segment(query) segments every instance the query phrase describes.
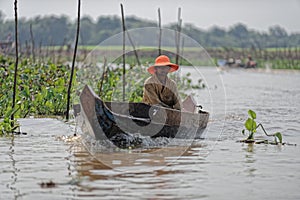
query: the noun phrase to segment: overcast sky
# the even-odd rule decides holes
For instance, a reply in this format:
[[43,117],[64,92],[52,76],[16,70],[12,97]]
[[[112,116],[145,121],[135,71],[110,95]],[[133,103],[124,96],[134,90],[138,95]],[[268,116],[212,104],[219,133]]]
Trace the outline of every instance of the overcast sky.
[[[122,0],[81,0],[81,14],[90,16],[95,19],[102,15],[116,15],[120,16],[120,2],[124,7],[125,16],[130,16],[134,15],[140,18],[156,21],[158,18],[157,9],[161,8],[162,23],[166,24],[177,21],[177,10],[181,6],[183,23],[191,23],[200,28],[206,30],[214,26],[218,26],[226,29],[238,23],[242,23],[246,25],[248,29],[253,29],[266,32],[270,26],[279,25],[284,28],[288,33],[295,32],[300,33],[300,0]],[[77,17],[77,0],[18,0],[18,13],[19,17],[31,18],[38,15],[66,15],[73,19]],[[0,8],[6,19],[10,19],[14,17],[14,8],[13,6],[14,0],[0,0]]]

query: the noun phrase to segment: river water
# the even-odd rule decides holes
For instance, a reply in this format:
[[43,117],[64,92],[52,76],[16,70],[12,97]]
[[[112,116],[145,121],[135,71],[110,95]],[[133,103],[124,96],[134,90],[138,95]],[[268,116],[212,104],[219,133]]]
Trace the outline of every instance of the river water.
[[[203,79],[206,85],[206,89],[194,90],[198,102],[211,113],[209,124],[201,139],[185,143],[178,139],[174,141],[161,139],[160,144],[167,143],[174,143],[166,148],[161,145],[155,148],[148,147],[132,150],[105,149],[98,147],[96,142],[82,137],[75,123],[67,124],[59,120],[46,118],[38,119],[20,119],[21,130],[28,134],[0,139],[0,199],[300,199],[300,72],[290,71],[256,70],[244,70],[232,69],[220,71],[214,68],[201,68],[197,70],[188,68],[182,69],[182,73],[191,72],[195,82],[199,77]],[[248,108],[254,110],[257,115],[257,122],[261,122],[269,133],[273,133],[278,131],[282,133],[284,142],[297,145],[248,144],[236,142],[246,137],[240,132],[247,117]],[[258,131],[256,138],[267,139],[262,132]]]

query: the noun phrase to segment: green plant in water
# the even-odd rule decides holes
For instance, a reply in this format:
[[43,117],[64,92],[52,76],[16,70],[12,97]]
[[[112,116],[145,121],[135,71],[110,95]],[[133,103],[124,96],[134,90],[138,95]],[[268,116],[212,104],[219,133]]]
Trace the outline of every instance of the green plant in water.
[[0,121],[0,136],[7,135],[14,132],[20,125],[19,124],[15,118],[15,120],[11,120],[11,116],[16,113],[19,109],[19,107],[16,107],[18,108],[8,110],[4,117],[2,121]]
[[[30,59],[24,57],[19,64],[17,85],[16,101],[20,102],[18,110],[13,114],[17,118],[24,118],[28,116],[51,115],[63,115],[66,109],[67,89],[69,77],[69,65],[59,65],[49,62],[44,63],[42,62],[34,62]],[[0,55],[0,120],[4,119],[7,112],[12,106],[12,90],[14,74],[14,60],[8,56]],[[72,83],[76,86],[76,80]],[[4,120],[1,121],[4,123]]]
[[[248,110],[248,114],[249,116],[245,123],[245,127],[247,131],[248,129],[249,134],[246,140],[242,140],[245,142],[255,142],[254,138],[254,134],[256,133],[258,128],[261,127],[264,133],[268,136],[274,137],[275,144],[279,144],[278,143],[282,144],[282,134],[279,132],[277,132],[273,134],[268,134],[265,130],[262,124],[261,123],[257,124],[255,120],[256,118],[256,114],[254,111],[250,110]],[[242,133],[245,134],[245,129],[244,130],[243,128]]]

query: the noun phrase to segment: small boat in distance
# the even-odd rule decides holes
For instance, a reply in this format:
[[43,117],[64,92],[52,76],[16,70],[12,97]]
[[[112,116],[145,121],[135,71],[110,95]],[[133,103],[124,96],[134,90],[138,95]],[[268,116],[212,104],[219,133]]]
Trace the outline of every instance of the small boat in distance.
[[81,129],[84,134],[89,134],[98,140],[110,139],[119,134],[128,134],[128,135],[137,133],[143,136],[157,137],[182,138],[193,138],[200,137],[208,122],[209,116],[208,112],[200,110],[196,112],[196,103],[190,95],[183,103],[183,107],[182,111],[167,108],[159,106],[152,106],[142,103],[114,102],[105,102],[100,99],[90,87],[86,85],[82,91],[80,97],[80,111],[79,118]]

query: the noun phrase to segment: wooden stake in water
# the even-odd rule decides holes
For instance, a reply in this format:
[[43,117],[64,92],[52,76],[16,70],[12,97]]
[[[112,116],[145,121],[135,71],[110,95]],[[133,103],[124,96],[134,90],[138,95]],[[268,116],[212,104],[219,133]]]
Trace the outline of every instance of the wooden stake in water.
[[30,24],[30,31],[31,41],[32,49],[31,47],[32,53],[31,51],[33,60],[34,64],[35,62],[35,46],[33,34],[32,28],[32,24]]
[[[15,107],[16,95],[17,76],[18,66],[18,23],[17,6],[17,0],[15,0],[14,4],[15,18],[15,49],[15,55],[16,59],[15,64],[14,77],[13,94],[12,107],[12,111]],[[11,120],[14,120],[14,114],[11,115]]]
[[74,71],[75,65],[76,56],[77,50],[78,42],[80,27],[80,10],[81,0],[78,0],[78,12],[77,23],[77,27],[76,38],[74,51],[72,65],[70,79],[68,89],[67,103],[66,120],[69,120],[69,113],[70,101],[70,97],[72,84]]
[[132,39],[131,38],[130,34],[126,29],[126,25],[125,28],[127,35],[132,47],[137,61],[139,67],[140,65],[141,67],[141,64],[139,60],[139,58],[137,52],[135,48],[135,46]]
[[158,20],[159,24],[158,22],[159,30],[159,42],[158,46],[159,56],[161,55],[161,40],[162,34],[161,21],[161,17],[160,8],[158,8],[158,18],[159,22]]
[[181,27],[182,23],[181,14],[181,9],[179,6],[178,11],[178,18],[177,31],[175,35],[176,37],[176,51],[177,49],[176,56],[176,64],[179,64],[179,60],[180,44],[180,39]]
[[104,79],[106,72],[106,67],[107,61],[106,57],[104,57],[103,70],[102,76],[101,77],[99,89],[99,94],[98,92],[99,96],[100,98],[102,94],[102,88]]
[[126,31],[125,24],[124,13],[123,9],[123,5],[121,4],[120,3],[121,9],[122,20],[123,40],[123,51],[122,55],[123,61],[123,101],[125,101],[125,72],[126,74],[125,65],[125,35],[126,37],[125,32]]

